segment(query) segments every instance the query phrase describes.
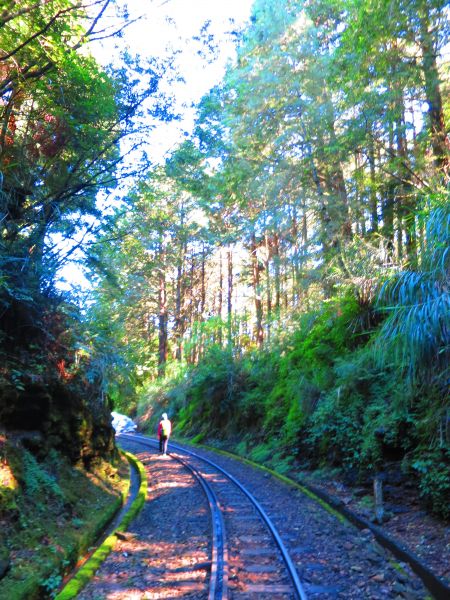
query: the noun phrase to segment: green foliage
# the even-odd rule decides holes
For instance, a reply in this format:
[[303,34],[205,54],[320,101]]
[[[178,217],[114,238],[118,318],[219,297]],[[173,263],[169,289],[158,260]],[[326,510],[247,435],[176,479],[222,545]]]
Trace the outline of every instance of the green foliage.
[[170,409],[178,431],[200,441],[214,439],[233,446],[239,454],[287,473],[295,467],[295,458],[306,468],[331,466],[341,469],[354,480],[366,478],[381,470],[391,461],[402,463],[404,470],[416,476],[424,501],[437,513],[446,516],[445,497],[448,483],[445,459],[439,459],[442,449],[431,453],[423,464],[420,459],[425,443],[436,445],[436,431],[443,413],[441,408],[436,416],[432,407],[436,402],[445,403],[437,389],[417,387],[408,382],[395,364],[394,357],[383,367],[374,356],[373,345],[383,328],[366,333],[362,343],[356,325],[361,308],[356,298],[346,294],[322,305],[321,309],[306,314],[296,321],[297,328],[289,335],[285,334],[268,349],[250,352],[238,358],[225,349],[213,348],[198,365],[180,373],[177,381],[168,379],[159,382],[153,397],[164,398],[164,406]]
[[[86,465],[92,460],[84,452],[97,444],[95,454],[113,452],[105,379],[112,371],[111,363],[118,364],[117,354],[105,352],[105,336],[90,334],[81,323],[82,313],[75,297],[63,294],[57,289],[56,280],[60,268],[75,257],[79,260],[86,242],[101,225],[98,191],[108,196],[120,181],[140,169],[142,156],[136,151],[133,164],[123,156],[134,144],[126,144],[127,151],[120,144],[131,132],[136,136],[146,126],[138,123],[143,115],[163,111],[163,102],[154,110],[141,104],[156,92],[159,65],[140,60],[136,65],[128,54],[120,69],[104,68],[90,54],[87,43],[92,39],[91,27],[106,37],[113,31],[99,23],[105,8],[114,10],[115,2],[94,2],[88,7],[65,0],[18,5],[7,1],[0,17],[0,45],[2,49],[0,79],[0,359],[2,366],[0,393],[0,420],[8,429],[41,430],[45,437],[43,455],[51,445],[65,446],[69,455],[78,445]],[[28,464],[30,486],[50,486],[50,480],[32,479],[33,466]],[[91,427],[98,415],[103,422],[100,427]],[[69,443],[60,442],[65,436],[70,437]],[[135,389],[129,384],[124,393]]]
[[122,495],[128,487],[128,466],[126,462],[117,464],[114,468],[108,463],[98,462],[88,475],[81,467],[74,468],[64,455],[53,450],[45,460],[38,460],[22,445],[20,436],[7,444],[7,459],[10,467],[20,485],[15,496],[16,507],[12,513],[2,513],[2,536],[0,540],[0,556],[9,555],[11,563],[10,570],[0,582],[0,596],[19,600],[53,597],[67,567],[74,564],[100,534],[122,504]]
[[228,350],[224,350],[217,347],[211,347],[201,365],[190,374],[189,386],[186,395],[187,409],[181,411],[181,418],[186,417],[185,424],[186,430],[196,430],[199,425],[208,432],[223,432],[225,425],[232,428],[236,416],[234,412],[236,397],[240,392],[241,372],[239,363],[233,360],[233,357]]
[[69,600],[78,596],[81,591],[93,577],[95,573],[113,549],[117,541],[116,532],[125,532],[129,525],[136,517],[144,506],[147,496],[147,476],[144,465],[133,455],[127,452],[122,452],[129,462],[135,466],[139,473],[140,483],[138,492],[132,503],[116,530],[108,536],[83,565],[56,596],[57,600]]
[[[8,367],[8,394],[26,392],[28,382],[46,371],[38,366],[62,358],[62,376],[91,383],[121,411],[135,414],[153,431],[162,408],[170,411],[177,431],[203,440],[211,436],[237,444],[240,452],[288,470],[294,457],[307,467],[333,464],[361,478],[383,468],[388,460],[403,460],[406,469],[430,448],[429,471],[443,471],[434,449],[446,447],[449,367],[449,232],[447,116],[446,9],[444,0],[383,3],[378,0],[334,1],[305,2],[257,0],[251,21],[222,83],[201,100],[195,134],[179,146],[167,160],[139,180],[91,246],[88,263],[97,285],[83,326],[73,328],[68,318],[52,329],[46,360],[16,361]],[[8,185],[0,191],[5,216],[0,259],[0,302],[7,312],[0,338],[13,343],[15,334],[7,323],[23,323],[25,352],[60,314],[56,308],[45,310],[57,258],[47,247],[52,233],[71,238],[86,215],[99,216],[95,199],[98,188],[110,189],[117,181],[118,140],[132,122],[141,96],[126,82],[135,65],[127,56],[121,70],[103,72],[87,54],[77,52],[74,43],[83,30],[76,11],[58,19],[49,31],[51,70],[24,85],[14,107],[30,127],[18,130],[4,162]],[[33,16],[43,25],[52,12],[49,3],[4,27],[5,47],[30,35]],[[28,40],[19,56],[23,64],[45,63],[45,50],[38,40]],[[422,477],[424,496],[432,498],[444,485],[439,477]],[[49,154],[48,143],[62,131],[66,140]],[[6,109],[2,114],[4,135],[13,133]],[[80,418],[80,432],[89,430],[89,419]],[[57,40],[62,34],[71,45],[71,53]],[[158,77],[155,71],[147,89],[155,89]],[[12,81],[20,82],[11,60]],[[36,129],[42,135],[39,149],[35,143]],[[374,298],[384,281],[378,306]],[[12,190],[11,177],[23,187]],[[58,0],[57,6],[70,8],[66,0]]]
[[450,506],[448,500],[450,493],[450,449],[437,449],[432,452],[423,452],[418,459],[413,462],[411,466],[418,474],[419,478],[419,488],[423,499],[432,511],[447,518],[450,518]]
[[[222,83],[201,100],[195,134],[176,149],[163,167],[157,167],[137,183],[124,209],[110,221],[116,235],[111,245],[109,230],[101,240],[103,250],[91,255],[99,281],[90,321],[93,334],[111,360],[104,372],[107,388],[116,405],[134,411],[154,429],[154,413],[169,407],[178,431],[203,439],[211,435],[237,444],[241,453],[261,452],[261,460],[297,458],[307,466],[331,463],[364,478],[392,460],[413,460],[420,448],[435,447],[439,423],[448,408],[448,238],[448,157],[445,93],[449,81],[445,52],[447,9],[443,0],[383,3],[378,0],[304,2],[257,0],[250,23],[240,42],[237,61],[228,70]],[[380,303],[375,299],[384,282]]]
[[447,194],[427,215],[427,243],[422,255],[420,270],[402,271],[393,277],[387,280],[381,291],[381,308],[389,314],[378,339],[378,355],[380,362],[386,364],[393,353],[400,365],[413,380],[424,381],[447,386],[450,375],[450,334],[448,324],[450,317],[450,297],[448,291],[450,280],[450,253],[448,243],[450,236],[450,202]]
[[63,502],[63,494],[61,489],[56,480],[55,476],[45,468],[46,465],[39,464],[35,457],[29,452],[25,450],[22,452],[21,479],[21,483],[27,496],[35,502],[37,506],[43,507],[43,503],[53,500],[59,503]]
[[57,572],[55,572],[41,582],[41,586],[45,594],[46,594],[51,598],[56,598],[57,591],[61,584],[62,580],[62,576]]

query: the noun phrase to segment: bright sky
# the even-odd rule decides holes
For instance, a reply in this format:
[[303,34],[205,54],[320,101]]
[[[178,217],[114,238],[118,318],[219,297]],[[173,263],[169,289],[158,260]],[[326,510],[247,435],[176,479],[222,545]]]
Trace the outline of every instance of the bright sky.
[[[169,150],[177,145],[183,138],[183,132],[192,128],[194,112],[188,108],[192,103],[198,102],[205,93],[222,79],[227,61],[234,59],[235,49],[229,32],[241,28],[249,19],[253,0],[118,0],[119,5],[128,7],[130,21],[140,18],[125,29],[123,39],[107,40],[90,47],[100,62],[107,63],[118,54],[118,49],[128,45],[132,54],[137,53],[143,57],[166,57],[176,50],[177,54],[173,65],[185,81],[172,84],[169,91],[175,95],[176,108],[184,113],[184,119],[180,122],[159,126],[150,142],[153,147],[149,154],[152,159],[159,160]],[[206,34],[212,34],[218,51],[213,61],[211,53],[205,57],[205,46],[193,38],[200,35],[201,29],[207,21],[211,21]]]

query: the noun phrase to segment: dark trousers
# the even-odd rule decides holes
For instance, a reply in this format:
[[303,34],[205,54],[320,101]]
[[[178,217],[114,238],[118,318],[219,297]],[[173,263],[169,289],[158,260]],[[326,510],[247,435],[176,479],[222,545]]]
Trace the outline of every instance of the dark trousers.
[[168,437],[164,436],[161,435],[159,438],[159,449],[160,453],[162,453],[166,454],[167,452],[168,441]]

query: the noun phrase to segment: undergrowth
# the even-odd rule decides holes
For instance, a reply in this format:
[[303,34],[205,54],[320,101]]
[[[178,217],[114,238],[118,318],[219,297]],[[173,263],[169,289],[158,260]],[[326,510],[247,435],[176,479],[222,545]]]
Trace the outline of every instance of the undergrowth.
[[361,308],[351,294],[345,294],[298,318],[293,334],[285,334],[262,351],[254,350],[241,355],[217,346],[210,347],[198,365],[142,389],[139,411],[144,417],[144,425],[153,434],[161,409],[170,411],[177,431],[198,441],[213,439],[256,461],[286,472],[293,469],[337,468],[352,482],[368,481],[394,462],[402,469],[404,477],[414,481],[425,505],[433,512],[444,517],[450,517],[448,502],[450,484],[448,424],[443,430],[442,415],[448,414],[448,394],[426,373],[420,378],[410,379],[406,369],[389,353],[381,363],[374,349],[382,319],[369,331],[360,328],[368,321],[359,318]]
[[114,465],[100,460],[88,471],[81,467],[74,467],[65,457],[53,450],[44,458],[38,458],[22,445],[21,440],[10,438],[1,447],[0,462],[5,473],[6,465],[13,479],[9,495],[3,493],[6,486],[0,485],[0,525],[2,532],[0,543],[0,558],[8,568],[5,576],[0,579],[0,597],[10,600],[28,600],[53,598],[61,582],[63,573],[96,538],[121,504],[121,493],[126,484],[128,471],[126,464],[121,461]]

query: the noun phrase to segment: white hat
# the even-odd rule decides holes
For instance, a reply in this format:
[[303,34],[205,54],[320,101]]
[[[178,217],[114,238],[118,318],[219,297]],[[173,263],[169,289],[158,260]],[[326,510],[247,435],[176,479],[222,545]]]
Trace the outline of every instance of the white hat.
[[167,413],[163,413],[162,415],[162,419],[167,419],[168,418]]

